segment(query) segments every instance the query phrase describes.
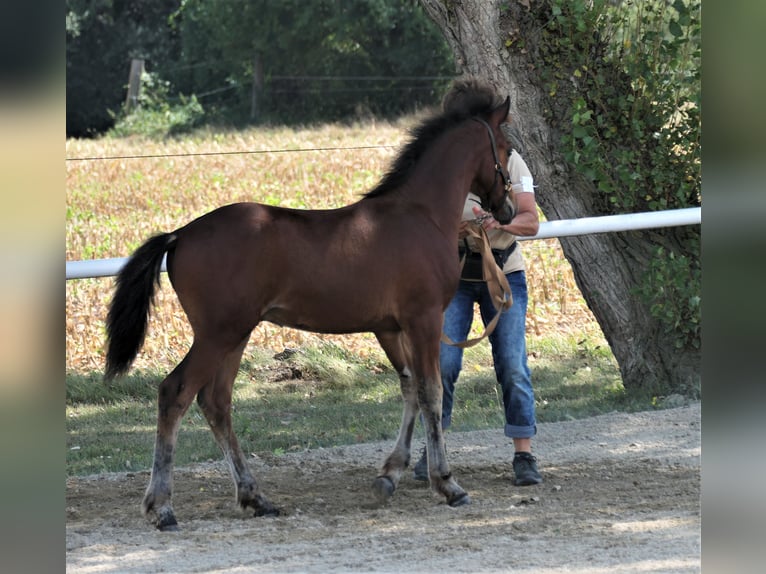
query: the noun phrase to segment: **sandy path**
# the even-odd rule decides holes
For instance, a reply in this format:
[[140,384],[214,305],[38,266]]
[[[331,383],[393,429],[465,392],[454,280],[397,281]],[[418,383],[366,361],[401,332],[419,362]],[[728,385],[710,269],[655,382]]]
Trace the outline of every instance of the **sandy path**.
[[374,443],[251,459],[253,469],[269,498],[284,511],[279,518],[254,518],[235,507],[229,473],[221,463],[198,465],[176,470],[174,504],[182,532],[163,534],[152,529],[139,513],[139,505],[149,477],[147,472],[111,474],[67,480],[66,566],[69,573],[118,572],[407,572],[624,573],[684,573],[700,571],[700,403],[679,408],[632,414],[617,413],[576,421],[541,424],[534,444],[545,482],[539,486],[519,488],[511,485],[511,447],[500,430],[447,434],[449,457],[457,480],[471,495],[474,504],[453,510],[407,473],[390,503],[382,508],[371,507],[370,483],[392,443]]

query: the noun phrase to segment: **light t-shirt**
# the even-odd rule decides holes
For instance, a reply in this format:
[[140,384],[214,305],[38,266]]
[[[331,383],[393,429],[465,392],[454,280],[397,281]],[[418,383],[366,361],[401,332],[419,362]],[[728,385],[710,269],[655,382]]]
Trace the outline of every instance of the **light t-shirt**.
[[[518,153],[514,149],[509,157],[507,167],[514,194],[527,193],[534,193],[533,177],[527,165]],[[500,229],[493,229],[488,232],[491,248],[496,249],[506,249],[516,240],[516,236]],[[526,269],[520,246],[518,245],[504,265],[503,272],[508,273]],[[463,221],[474,220],[475,216],[472,209],[475,205],[481,207],[479,197],[469,192],[465,203],[462,217]],[[474,238],[468,238],[469,247],[474,251],[481,251],[478,247],[474,245]]]

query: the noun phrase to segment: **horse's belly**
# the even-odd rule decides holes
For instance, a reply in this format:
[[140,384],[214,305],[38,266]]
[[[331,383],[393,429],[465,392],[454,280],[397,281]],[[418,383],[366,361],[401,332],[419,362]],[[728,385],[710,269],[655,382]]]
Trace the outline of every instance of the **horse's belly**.
[[362,309],[351,306],[336,306],[315,302],[286,306],[275,305],[270,307],[263,315],[261,319],[282,326],[319,333],[333,333],[337,334],[361,332],[371,332],[397,330],[399,325],[389,313],[382,313],[374,309]]

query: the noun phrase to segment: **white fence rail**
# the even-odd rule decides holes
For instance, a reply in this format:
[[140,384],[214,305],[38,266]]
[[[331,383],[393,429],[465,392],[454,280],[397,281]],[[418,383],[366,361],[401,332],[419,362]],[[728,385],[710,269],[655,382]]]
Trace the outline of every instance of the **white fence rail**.
[[[701,207],[653,212],[643,212],[639,213],[542,222],[537,236],[519,237],[519,240],[530,240],[621,231],[668,227],[701,224]],[[66,261],[66,280],[116,276],[128,259],[124,257],[95,260]],[[166,271],[164,259],[161,270]]]

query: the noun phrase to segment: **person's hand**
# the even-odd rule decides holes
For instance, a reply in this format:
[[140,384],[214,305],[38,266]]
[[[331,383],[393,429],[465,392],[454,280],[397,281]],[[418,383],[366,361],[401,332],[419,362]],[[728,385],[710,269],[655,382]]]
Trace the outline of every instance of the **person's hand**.
[[462,240],[463,239],[468,236],[468,225],[471,223],[468,221],[461,221],[459,227],[459,229],[458,238]]
[[472,209],[474,214],[476,218],[480,220],[483,228],[488,231],[492,229],[500,228],[501,224],[492,216],[492,214],[483,210],[479,207],[474,206]]

